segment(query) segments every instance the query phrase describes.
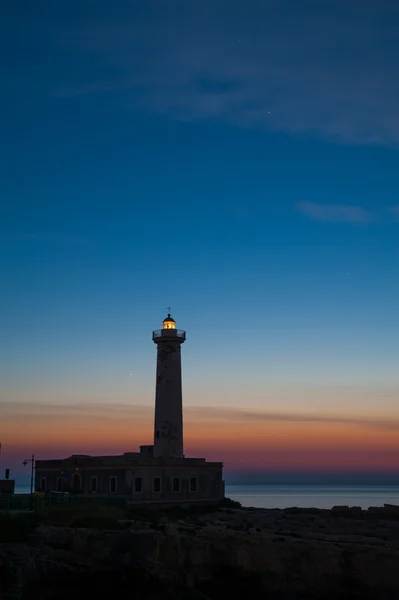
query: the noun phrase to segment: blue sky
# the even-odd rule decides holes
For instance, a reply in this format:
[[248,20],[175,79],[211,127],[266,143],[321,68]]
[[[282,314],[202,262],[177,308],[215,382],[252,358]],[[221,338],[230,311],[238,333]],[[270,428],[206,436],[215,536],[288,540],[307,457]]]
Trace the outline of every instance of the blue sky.
[[185,401],[188,406],[236,407],[280,411],[281,415],[304,413],[399,419],[398,333],[399,165],[399,7],[396,2],[236,1],[83,1],[30,3],[18,0],[6,6],[0,27],[2,73],[1,90],[0,240],[3,290],[0,301],[3,316],[1,361],[2,401],[8,412],[18,404],[64,405],[95,402],[152,406],[155,350],[150,331],[159,326],[169,304],[179,325],[189,331],[184,353]]

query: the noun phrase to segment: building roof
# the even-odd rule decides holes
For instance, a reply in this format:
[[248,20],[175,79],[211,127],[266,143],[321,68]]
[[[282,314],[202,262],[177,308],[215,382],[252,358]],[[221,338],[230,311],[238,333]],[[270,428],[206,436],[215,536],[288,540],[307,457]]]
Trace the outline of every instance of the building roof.
[[174,322],[175,324],[175,321],[171,316],[169,312],[167,316],[163,321],[164,323],[169,321],[170,322]]
[[222,462],[209,462],[204,458],[178,458],[154,457],[140,453],[128,452],[121,455],[89,456],[75,455],[62,459],[58,459],[36,460],[35,464],[37,472],[43,469],[77,469],[95,467],[110,467],[153,466],[187,467],[198,466],[221,466]]

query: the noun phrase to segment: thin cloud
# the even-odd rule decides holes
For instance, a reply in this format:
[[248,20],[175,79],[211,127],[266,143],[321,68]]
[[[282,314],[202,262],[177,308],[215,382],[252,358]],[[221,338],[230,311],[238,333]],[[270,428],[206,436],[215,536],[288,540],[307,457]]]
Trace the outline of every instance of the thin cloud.
[[0,405],[0,415],[6,418],[25,420],[36,417],[53,419],[54,417],[61,418],[71,417],[104,419],[108,420],[119,419],[126,419],[130,415],[132,419],[145,418],[151,418],[153,412],[152,408],[146,406],[136,405],[110,404],[99,403],[59,404],[3,401]]
[[333,222],[365,224],[372,222],[374,218],[373,214],[365,208],[357,206],[343,205],[320,204],[311,202],[301,202],[297,204],[298,210],[310,218],[316,220],[324,222]]
[[399,421],[393,420],[388,420],[360,418],[356,418],[332,415],[290,413],[262,411],[245,411],[231,407],[227,408],[209,407],[189,407],[189,413],[204,416],[209,415],[212,419],[219,418],[222,420],[263,421],[272,421],[292,423],[292,422],[303,423],[325,423],[349,425],[365,427],[374,429],[399,430]]
[[[235,407],[191,406],[185,406],[184,411],[187,422],[212,421],[216,420],[227,423],[235,421],[248,422],[325,423],[352,426],[357,426],[380,430],[399,431],[399,420],[393,419],[374,419],[324,414],[304,413],[290,413],[274,411],[243,410]],[[74,417],[102,420],[122,420],[126,423],[126,419],[151,421],[153,414],[153,407],[141,405],[93,403],[71,404],[44,404],[20,402],[3,402],[0,406],[0,417],[9,420],[23,420],[27,422],[33,418],[43,418],[44,414],[48,419]]]
[[[122,21],[114,14],[73,25],[67,29],[54,31],[54,42],[80,58],[95,55],[101,63],[88,72],[84,83],[70,80],[60,87],[64,96],[127,91],[133,107],[145,108],[179,120],[220,119],[242,126],[258,127],[276,131],[305,132],[353,143],[399,144],[399,89],[396,83],[399,66],[399,55],[395,50],[399,33],[399,9],[393,4],[389,9],[377,3],[370,4],[361,11],[347,11],[347,1],[339,0],[327,6],[315,3],[311,14],[296,7],[295,3],[266,1],[256,4],[215,2],[187,3],[183,12],[179,4],[172,0],[163,7],[159,4],[156,18],[138,19],[133,5]],[[105,71],[113,75],[104,78]]]

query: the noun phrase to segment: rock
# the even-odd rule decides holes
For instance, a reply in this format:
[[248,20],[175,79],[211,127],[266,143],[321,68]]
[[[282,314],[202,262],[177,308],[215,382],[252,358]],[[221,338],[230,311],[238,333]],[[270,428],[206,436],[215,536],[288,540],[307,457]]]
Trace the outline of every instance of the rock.
[[[1,599],[30,600],[27,590],[38,588],[49,599],[79,598],[75,592],[82,586],[93,591],[91,595],[97,599],[121,595],[123,586],[136,590],[135,597],[147,600],[152,597],[189,598],[192,591],[205,600],[212,600],[221,585],[220,595],[233,596],[241,586],[253,590],[253,594],[273,598],[273,594],[283,594],[288,598],[311,597],[340,598],[343,592],[359,593],[365,598],[399,597],[399,521],[386,510],[381,520],[381,509],[375,519],[371,511],[367,519],[358,519],[357,510],[346,508],[347,514],[340,516],[343,508],[332,511],[322,511],[310,514],[256,509],[236,510],[230,514],[218,513],[206,519],[166,522],[160,527],[137,523],[132,528],[113,531],[101,531],[84,528],[39,527],[26,544],[0,544],[0,583]],[[113,588],[108,588],[108,581],[112,582]]]

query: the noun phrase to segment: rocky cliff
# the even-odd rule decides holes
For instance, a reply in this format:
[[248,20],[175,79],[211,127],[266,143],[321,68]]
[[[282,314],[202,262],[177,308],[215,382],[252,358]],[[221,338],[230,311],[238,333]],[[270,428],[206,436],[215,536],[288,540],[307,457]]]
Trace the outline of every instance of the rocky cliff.
[[211,515],[196,516],[172,522],[165,517],[158,522],[132,521],[122,523],[119,530],[100,531],[92,529],[39,526],[26,543],[1,543],[0,548],[0,582],[1,600],[15,600],[81,598],[138,598],[143,600],[160,598],[213,599],[225,597],[272,598],[362,598],[395,599],[399,597],[399,523],[397,511],[367,511],[343,509],[335,511],[280,511],[257,509],[218,510]]

